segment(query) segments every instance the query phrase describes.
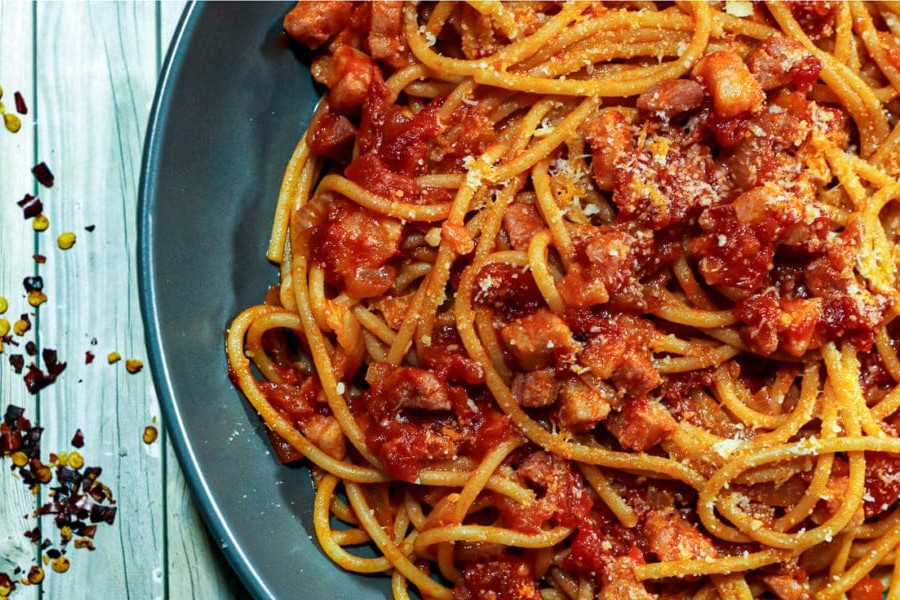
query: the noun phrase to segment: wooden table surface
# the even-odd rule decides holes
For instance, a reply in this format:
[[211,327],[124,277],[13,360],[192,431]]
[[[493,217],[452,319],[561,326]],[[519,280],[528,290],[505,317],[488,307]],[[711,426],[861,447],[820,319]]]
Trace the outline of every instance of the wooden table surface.
[[[225,598],[247,597],[204,528],[167,439],[148,368],[129,375],[124,358],[147,359],[137,291],[137,196],[144,135],[160,69],[184,5],[182,1],[35,3],[4,0],[0,2],[0,83],[7,112],[14,112],[13,93],[20,92],[29,109],[15,135],[0,126],[0,292],[10,307],[2,316],[12,323],[23,313],[31,314],[32,329],[23,336],[11,336],[20,346],[5,343],[0,359],[0,411],[8,404],[26,407],[26,415],[43,428],[42,454],[71,449],[70,439],[81,428],[86,442],[80,451],[87,464],[103,467],[102,479],[111,489],[119,506],[115,524],[98,529],[94,551],[70,548],[71,567],[64,575],[48,571],[42,585],[18,586],[12,599]],[[38,550],[22,534],[35,526],[35,518],[25,518],[47,495],[34,496],[10,469],[9,457],[0,462],[0,572],[11,573],[16,566],[27,571],[39,558]],[[40,349],[53,347],[68,366],[56,383],[34,395],[27,392],[22,374],[16,374],[8,359],[30,340]],[[28,193],[40,196],[50,227],[37,234],[16,202]],[[28,305],[22,279],[38,274],[43,278],[47,301],[35,309]],[[51,189],[38,185],[30,168],[44,160],[56,177]],[[76,244],[65,252],[56,245],[59,233],[75,232]],[[147,425],[155,425],[161,433],[155,443],[145,444],[141,437]],[[42,535],[57,541],[60,536],[46,516]],[[106,360],[109,352],[118,352],[124,360],[110,365]],[[34,254],[46,255],[46,264],[37,264]],[[97,356],[91,364],[85,364],[88,350]]]

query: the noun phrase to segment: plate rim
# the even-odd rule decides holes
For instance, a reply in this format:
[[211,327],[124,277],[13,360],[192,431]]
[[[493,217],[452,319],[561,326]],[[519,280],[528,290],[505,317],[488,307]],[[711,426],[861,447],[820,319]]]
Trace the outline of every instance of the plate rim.
[[153,214],[157,201],[157,182],[161,157],[161,144],[165,129],[165,118],[170,109],[169,91],[181,72],[185,55],[183,50],[207,7],[196,0],[188,0],[173,34],[159,77],[144,137],[138,194],[137,272],[139,301],[149,365],[168,440],[171,444],[191,494],[205,525],[217,543],[217,547],[252,597],[256,600],[276,598],[241,547],[225,519],[199,464],[197,456],[188,441],[188,433],[181,410],[175,399],[175,393],[169,371],[163,357],[160,333],[161,327],[156,301],[159,282],[153,269],[152,251],[156,242],[153,233]]

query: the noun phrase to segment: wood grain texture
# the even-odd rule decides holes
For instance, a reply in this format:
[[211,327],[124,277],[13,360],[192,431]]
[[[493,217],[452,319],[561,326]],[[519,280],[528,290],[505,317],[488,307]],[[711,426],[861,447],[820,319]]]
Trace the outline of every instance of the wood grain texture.
[[[44,427],[43,453],[69,449],[72,433],[81,428],[87,442],[81,451],[88,464],[103,466],[102,480],[112,488],[120,507],[115,526],[98,530],[96,551],[70,550],[71,568],[64,576],[49,572],[42,585],[18,588],[14,599],[165,598],[227,599],[247,597],[202,524],[165,434],[149,371],[128,375],[123,361],[108,365],[106,355],[114,351],[126,358],[147,358],[136,287],[137,195],[144,135],[160,67],[185,3],[181,0],[158,3],[52,3],[0,2],[0,85],[7,90],[2,100],[11,105],[13,91],[21,91],[32,110],[15,136],[0,128],[0,294],[9,300],[10,310],[3,317],[13,320],[22,312],[33,312],[34,329],[21,340],[56,349],[69,366],[58,382],[35,397],[27,393],[21,375],[14,374],[8,363],[9,344],[0,356],[0,399],[23,407]],[[16,565],[26,569],[39,557],[21,533],[35,524],[23,518],[39,501],[14,477],[0,476],[0,570],[9,571]],[[40,192],[50,224],[48,231],[36,235],[15,202],[26,193]],[[48,302],[36,311],[27,306],[21,279],[36,272],[43,276]],[[57,178],[52,189],[39,189],[29,170],[39,160],[46,161]],[[66,252],[57,248],[57,236],[67,230],[77,234],[76,246]],[[140,439],[145,426],[153,424],[162,432],[157,443],[147,445]],[[59,535],[48,521],[43,535],[57,541]],[[47,256],[47,263],[38,267],[31,255],[38,252]],[[87,350],[97,355],[92,364],[84,364]]]
[[[57,184],[45,193],[51,223],[50,230],[38,236],[39,249],[49,257],[45,269],[48,306],[41,314],[41,332],[45,345],[54,344],[70,364],[64,384],[52,386],[42,395],[42,422],[48,424],[45,437],[47,450],[64,449],[77,427],[85,431],[85,460],[104,467],[104,480],[119,500],[116,526],[99,530],[96,542],[103,552],[72,552],[72,566],[64,585],[55,585],[60,578],[47,578],[45,598],[93,598],[92,587],[118,598],[153,598],[163,594],[163,525],[162,446],[142,444],[141,433],[158,413],[149,373],[127,374],[124,360],[110,365],[103,357],[114,350],[124,358],[146,358],[136,285],[137,192],[144,133],[156,79],[156,41],[146,28],[155,20],[155,6],[149,3],[38,3],[36,46],[38,66],[38,154],[55,171]],[[64,252],[55,247],[58,234],[69,230],[77,234],[76,247]],[[99,359],[87,366],[83,358],[88,350],[96,351]],[[72,586],[69,578],[92,582],[92,586]],[[94,224],[92,234],[84,228]]]
[[[0,123],[0,257],[0,295],[7,299],[9,308],[0,318],[5,318],[12,324],[20,314],[34,312],[25,300],[21,279],[36,272],[32,255],[35,251],[34,233],[30,222],[23,219],[22,209],[15,204],[26,193],[34,193],[35,183],[29,169],[34,165],[35,129],[32,125],[33,107],[30,115],[22,118],[23,126],[19,133],[11,134]],[[0,2],[0,84],[5,90],[1,102],[12,108],[14,91],[20,91],[33,106],[34,90],[33,51],[33,17],[30,5]],[[35,499],[22,482],[8,475],[5,461],[0,467],[0,518],[0,571],[11,573],[16,566],[28,566],[35,558],[37,553],[23,535],[25,530],[34,526],[34,522],[22,518],[34,510]],[[14,373],[7,359],[12,353],[24,354],[22,347],[6,344],[0,361],[0,412],[9,404],[25,407],[28,415],[36,420],[38,416],[36,399],[26,392],[22,376]],[[38,599],[40,589],[33,587],[16,592],[19,599]],[[21,341],[36,339],[34,328]]]

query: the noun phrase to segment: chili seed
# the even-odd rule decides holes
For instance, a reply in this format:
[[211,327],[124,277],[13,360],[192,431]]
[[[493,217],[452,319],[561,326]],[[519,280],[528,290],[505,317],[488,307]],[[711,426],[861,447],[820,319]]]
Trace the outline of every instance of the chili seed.
[[63,250],[67,250],[71,248],[75,243],[76,237],[74,232],[64,232],[58,236],[57,241],[58,247]]
[[40,232],[45,231],[49,226],[49,220],[46,216],[42,214],[38,214],[34,219],[33,224],[33,230]]
[[2,314],[6,312],[8,308],[8,302],[6,298],[2,296],[0,296],[0,314]]
[[28,461],[28,457],[25,453],[21,451],[16,451],[11,456],[12,463],[17,467],[22,467],[26,465]]
[[129,373],[134,374],[139,372],[143,367],[143,362],[137,359],[126,359],[126,369]]
[[66,461],[69,467],[76,469],[81,469],[84,465],[84,461],[82,456],[76,451],[72,451],[68,456]]
[[69,560],[64,556],[60,556],[53,560],[51,565],[54,571],[61,573],[66,572],[69,568]]
[[32,566],[27,575],[27,579],[30,584],[38,584],[42,582],[44,578],[44,571],[42,567],[36,565]]
[[14,323],[13,328],[14,333],[19,336],[24,335],[31,327],[31,322],[27,319],[27,315],[24,315]]
[[6,129],[12,133],[17,133],[21,128],[21,121],[18,116],[11,113],[7,113],[3,115],[4,122]]
[[28,304],[33,307],[37,307],[47,301],[47,296],[43,292],[35,290],[28,293],[27,298]]
[[149,425],[144,429],[143,436],[143,440],[145,444],[151,444],[157,440],[158,436],[158,431],[153,425]]

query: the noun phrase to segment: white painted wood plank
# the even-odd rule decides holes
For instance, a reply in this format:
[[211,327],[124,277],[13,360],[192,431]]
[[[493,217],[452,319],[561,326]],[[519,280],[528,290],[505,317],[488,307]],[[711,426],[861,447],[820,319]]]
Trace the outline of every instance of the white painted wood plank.
[[[226,562],[203,524],[171,446],[166,445],[167,458],[166,504],[168,515],[177,516],[166,521],[167,561],[167,585],[168,597],[172,599],[223,600],[248,597]],[[169,45],[186,3],[182,1],[169,0],[159,3],[160,67],[169,49]]]
[[[127,374],[124,361],[111,365],[104,360],[109,351],[144,360],[144,341],[136,287],[136,220],[137,192],[144,131],[156,81],[155,5],[150,3],[37,3],[37,48],[40,128],[38,132],[38,152],[58,176],[55,186],[44,193],[52,226],[39,237],[39,247],[48,257],[45,273],[49,300],[41,315],[44,345],[55,345],[69,366],[62,382],[41,395],[42,417],[54,427],[47,432],[48,449],[66,448],[73,430],[81,427],[86,437],[85,460],[104,468],[104,480],[120,501],[116,524],[98,531],[96,552],[72,551],[72,570],[63,577],[48,576],[44,588],[46,599],[60,598],[155,598],[164,595],[164,570],[162,444],[145,445],[141,438],[144,427],[159,414],[149,373]],[[74,230],[78,239],[73,249],[63,252],[56,247],[57,234]],[[93,364],[85,365],[84,356],[89,349],[98,355]],[[88,225],[97,225],[93,234],[84,231]]]
[[[1,101],[14,112],[13,92],[20,91],[31,110],[28,115],[21,117],[23,125],[19,133],[11,135],[0,122],[0,295],[8,299],[9,309],[0,318],[7,318],[11,324],[22,312],[32,312],[25,300],[22,279],[34,273],[34,235],[30,221],[25,221],[16,202],[27,192],[33,192],[34,182],[30,169],[33,165],[35,135],[32,123],[34,102],[31,5],[23,2],[0,2],[0,85],[5,89]],[[0,535],[0,571],[11,574],[16,566],[28,570],[37,554],[23,533],[34,526],[34,522],[22,518],[34,510],[35,499],[26,487],[9,472],[9,459],[0,462]],[[22,375],[16,375],[10,365],[9,356],[16,353],[24,354],[22,346],[16,347],[6,344],[0,359],[0,417],[8,404],[26,407],[26,414],[35,422],[37,415],[35,399],[26,392]],[[31,600],[39,597],[39,587],[16,590],[16,599]],[[33,329],[24,339],[34,339]]]

